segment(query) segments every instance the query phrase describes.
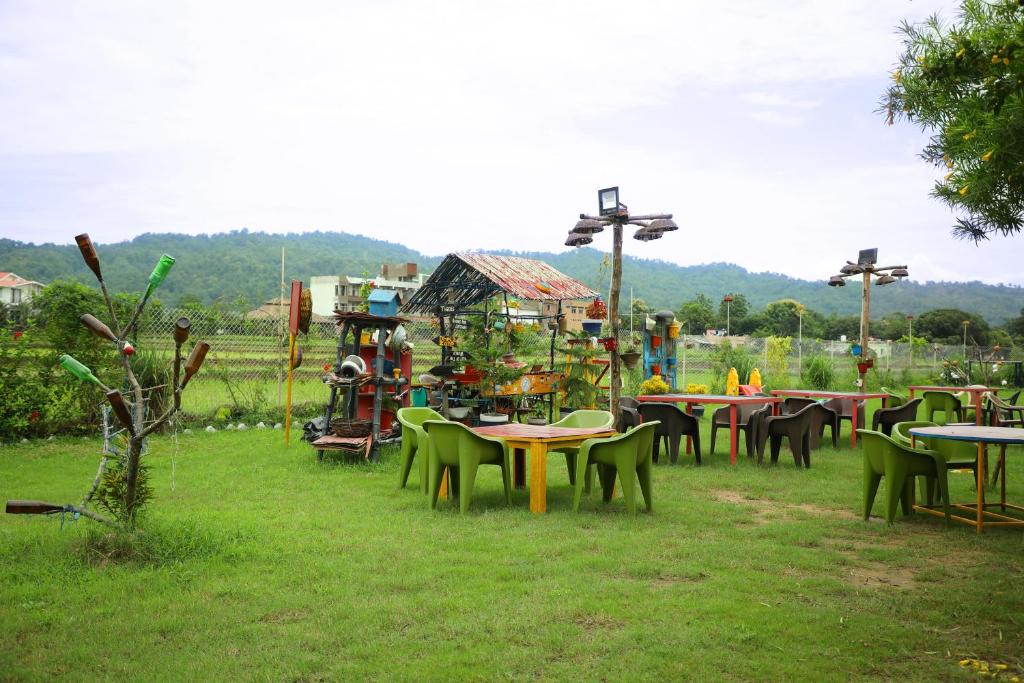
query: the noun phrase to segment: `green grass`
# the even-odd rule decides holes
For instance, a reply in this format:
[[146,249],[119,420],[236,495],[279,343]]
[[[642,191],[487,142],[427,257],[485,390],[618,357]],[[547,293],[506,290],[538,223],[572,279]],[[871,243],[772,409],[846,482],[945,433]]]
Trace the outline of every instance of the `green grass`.
[[[627,516],[620,498],[606,506],[593,494],[574,515],[563,464],[555,459],[549,468],[549,514],[530,515],[525,491],[516,491],[513,508],[504,507],[497,471],[483,468],[471,513],[461,517],[450,503],[432,513],[414,483],[399,491],[394,450],[378,466],[319,462],[305,443],[283,448],[280,431],[164,437],[153,441],[149,459],[156,496],[141,539],[130,549],[86,519],[60,528],[58,519],[0,516],[0,679],[153,680],[571,679],[576,680],[967,680],[974,677],[956,663],[967,656],[1019,665],[1024,646],[1024,533],[998,529],[982,535],[920,515],[887,525],[859,520],[861,455],[847,448],[815,452],[811,471],[798,471],[785,451],[777,468],[758,468],[743,458],[730,468],[723,444],[702,466],[656,466],[654,515]],[[0,450],[0,497],[77,501],[94,474],[98,444],[69,438]],[[1015,452],[1010,456],[1011,499],[1024,499]],[[950,475],[956,499],[973,495],[967,475]]]

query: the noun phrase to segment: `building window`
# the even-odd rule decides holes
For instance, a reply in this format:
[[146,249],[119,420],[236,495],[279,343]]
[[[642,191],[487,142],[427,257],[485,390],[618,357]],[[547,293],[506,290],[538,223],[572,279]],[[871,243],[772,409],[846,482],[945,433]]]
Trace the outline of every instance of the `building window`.
[[21,300],[21,289],[15,288],[11,290],[12,294],[12,298],[11,300],[13,304],[19,304]]

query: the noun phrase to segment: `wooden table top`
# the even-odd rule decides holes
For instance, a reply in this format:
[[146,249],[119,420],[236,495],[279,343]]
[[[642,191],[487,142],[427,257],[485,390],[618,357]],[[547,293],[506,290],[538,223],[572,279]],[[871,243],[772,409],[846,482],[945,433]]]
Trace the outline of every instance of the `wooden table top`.
[[484,436],[495,437],[519,441],[543,441],[576,440],[583,438],[612,436],[616,434],[613,428],[575,428],[509,423],[505,424],[473,428],[474,432]]
[[884,393],[860,392],[843,392],[812,390],[791,389],[793,390],[772,390],[771,393],[777,396],[783,396],[813,398],[828,398],[851,399],[865,400],[866,399],[879,399],[888,398],[888,395]]
[[939,391],[953,393],[964,392],[973,393],[997,393],[1000,389],[992,387],[966,387],[944,386],[931,386],[913,385],[908,387],[908,390],[921,391]]
[[992,443],[1015,444],[1024,444],[1024,429],[1005,427],[999,427],[966,425],[944,426],[912,428],[908,431],[914,436],[936,438],[940,439]]
[[639,402],[686,403],[703,404],[762,404],[777,403],[782,400],[773,396],[741,396],[698,394],[660,394],[658,395],[645,395],[635,397]]

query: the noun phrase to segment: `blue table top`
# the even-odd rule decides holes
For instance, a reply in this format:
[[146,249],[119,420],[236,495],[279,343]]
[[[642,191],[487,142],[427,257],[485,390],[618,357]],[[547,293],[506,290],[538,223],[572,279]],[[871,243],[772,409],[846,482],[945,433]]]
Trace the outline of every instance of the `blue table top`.
[[911,428],[908,432],[913,436],[951,440],[990,443],[1015,444],[1024,444],[1024,429],[1005,427],[949,425],[945,426]]

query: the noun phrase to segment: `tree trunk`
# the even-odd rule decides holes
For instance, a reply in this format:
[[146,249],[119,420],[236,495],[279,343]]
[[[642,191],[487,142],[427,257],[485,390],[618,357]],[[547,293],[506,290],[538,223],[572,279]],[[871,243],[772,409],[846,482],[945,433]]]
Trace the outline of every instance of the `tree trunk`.
[[610,374],[609,409],[615,417],[615,426],[618,431],[620,419],[619,402],[621,391],[621,380],[620,359],[617,347],[619,335],[619,306],[621,282],[621,272],[623,228],[621,223],[615,222],[613,229],[613,247],[612,282],[609,305],[610,336],[615,340],[616,347],[610,352]]

